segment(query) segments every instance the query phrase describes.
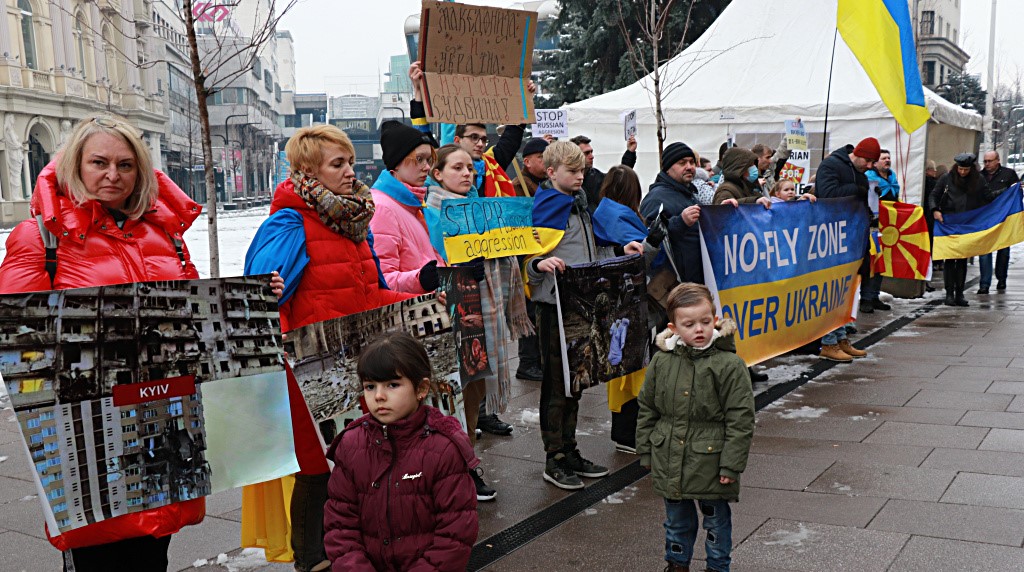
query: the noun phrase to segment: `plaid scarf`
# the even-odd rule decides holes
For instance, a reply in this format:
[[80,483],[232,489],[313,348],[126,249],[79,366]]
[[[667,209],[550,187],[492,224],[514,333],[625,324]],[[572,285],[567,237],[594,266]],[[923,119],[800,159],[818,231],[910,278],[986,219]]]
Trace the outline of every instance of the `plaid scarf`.
[[353,195],[336,195],[329,190],[316,178],[296,172],[293,178],[295,192],[308,206],[317,212],[321,221],[333,231],[357,243],[364,241],[367,237],[370,221],[375,211],[375,207],[369,188],[356,179],[353,184]]

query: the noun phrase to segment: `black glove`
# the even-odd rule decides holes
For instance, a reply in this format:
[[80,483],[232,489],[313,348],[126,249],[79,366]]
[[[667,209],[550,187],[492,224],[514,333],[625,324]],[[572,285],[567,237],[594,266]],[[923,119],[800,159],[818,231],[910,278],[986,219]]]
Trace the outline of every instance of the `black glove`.
[[461,266],[469,270],[473,279],[478,282],[483,281],[485,277],[484,257],[479,257],[462,264]]
[[668,217],[663,210],[655,219],[648,230],[648,235],[646,242],[654,248],[658,248],[667,235],[668,229]]
[[436,260],[431,260],[422,267],[419,273],[418,279],[422,288],[426,291],[435,291],[439,285],[439,278]]

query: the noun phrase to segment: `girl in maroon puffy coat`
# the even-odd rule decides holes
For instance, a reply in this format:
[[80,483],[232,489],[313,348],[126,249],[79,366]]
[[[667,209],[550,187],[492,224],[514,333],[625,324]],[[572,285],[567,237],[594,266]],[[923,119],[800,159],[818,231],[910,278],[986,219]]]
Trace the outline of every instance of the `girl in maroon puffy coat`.
[[357,369],[370,413],[351,423],[331,446],[327,454],[336,463],[329,481],[329,498],[325,507],[325,549],[335,571],[465,571],[478,531],[475,488],[468,472],[480,463],[457,419],[443,415],[438,409],[420,404],[430,390],[431,366],[424,347],[407,333],[393,333],[376,340],[361,353]]

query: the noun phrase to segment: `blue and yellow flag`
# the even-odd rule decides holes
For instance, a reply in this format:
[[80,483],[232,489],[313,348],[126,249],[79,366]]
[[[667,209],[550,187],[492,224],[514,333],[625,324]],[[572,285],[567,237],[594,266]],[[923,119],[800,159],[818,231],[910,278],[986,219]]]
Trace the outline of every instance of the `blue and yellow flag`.
[[533,200],[532,218],[534,227],[534,237],[540,244],[540,252],[526,259],[523,266],[524,284],[527,296],[531,296],[528,277],[525,270],[532,258],[549,253],[558,245],[564,235],[574,201],[573,197],[550,187],[540,187]]
[[1024,200],[1019,182],[1002,193],[991,203],[980,208],[964,212],[945,215],[943,222],[935,221],[932,254],[933,260],[961,259],[990,253],[1024,241]]
[[908,3],[904,0],[838,0],[837,27],[844,40],[864,69],[887,107],[904,130],[911,134],[930,119],[925,100],[917,62],[913,31]]

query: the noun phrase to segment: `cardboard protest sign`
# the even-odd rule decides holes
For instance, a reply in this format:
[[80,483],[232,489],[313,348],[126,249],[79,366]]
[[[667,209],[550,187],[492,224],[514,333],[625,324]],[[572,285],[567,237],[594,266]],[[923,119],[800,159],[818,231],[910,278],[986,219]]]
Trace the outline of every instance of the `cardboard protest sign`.
[[357,373],[358,360],[362,349],[384,332],[407,331],[425,346],[434,371],[437,389],[427,400],[447,414],[457,417],[465,428],[465,419],[456,342],[448,312],[432,293],[360,313],[307,325],[289,332],[287,346],[289,359],[306,403],[325,441],[329,442],[351,421],[361,416],[360,403],[362,388]]
[[621,113],[621,118],[623,122],[624,134],[624,138],[627,142],[631,137],[635,137],[637,133],[637,113],[635,109]]
[[820,199],[814,204],[804,201],[774,204],[770,211],[747,204],[736,208],[726,205],[702,207],[699,221],[705,281],[714,296],[719,316],[733,319],[737,325],[737,353],[749,364],[758,363],[811,342],[851,320],[853,306],[860,280],[858,273],[868,245],[868,216],[861,202],[851,197],[840,199]]
[[276,299],[267,287],[269,276],[205,280],[152,282],[0,296],[0,373],[16,415],[50,532],[64,532],[111,518],[193,499],[232,488],[278,478],[297,471]]
[[578,396],[587,388],[643,369],[647,364],[649,335],[647,317],[646,292],[646,276],[642,256],[633,255],[587,264],[567,267],[565,272],[557,279],[557,310],[561,320],[563,377],[567,396]]
[[534,122],[533,96],[526,89],[531,73],[534,41],[537,25],[537,13],[430,0],[424,0],[420,23],[419,59],[424,73],[424,104],[428,122],[521,124]]
[[440,280],[439,290],[445,292],[447,297],[447,309],[454,333],[462,384],[483,378],[493,373],[487,350],[480,285],[473,277],[471,269],[463,267],[446,267],[438,269]]
[[534,234],[532,218],[533,199],[529,197],[502,197],[496,198],[446,199],[442,201],[440,220],[445,250],[449,263],[463,263],[480,257],[489,258],[536,254],[541,252],[541,246]]
[[786,179],[791,180],[797,185],[798,190],[810,180],[810,155],[806,130],[802,122],[795,120],[786,120],[785,125],[787,146],[790,152],[790,157],[784,165],[780,174],[780,180]]
[[549,134],[557,138],[569,138],[569,133],[568,124],[567,111],[563,109],[537,109],[535,112],[535,121],[531,131],[536,138],[543,135]]

